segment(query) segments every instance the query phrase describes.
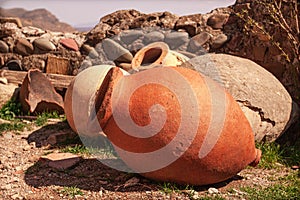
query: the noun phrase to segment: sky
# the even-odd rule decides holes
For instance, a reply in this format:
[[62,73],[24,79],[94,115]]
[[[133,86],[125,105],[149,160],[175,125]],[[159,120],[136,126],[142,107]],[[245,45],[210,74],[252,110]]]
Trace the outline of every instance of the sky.
[[234,4],[235,0],[0,0],[0,7],[5,8],[23,8],[27,10],[31,10],[39,8],[45,8],[55,15],[60,21],[65,22],[73,26],[80,27],[96,25],[101,17],[120,9],[135,9],[141,12],[146,13],[168,11],[175,14],[182,15],[186,15],[200,13],[205,13],[209,12],[215,8],[228,6]]

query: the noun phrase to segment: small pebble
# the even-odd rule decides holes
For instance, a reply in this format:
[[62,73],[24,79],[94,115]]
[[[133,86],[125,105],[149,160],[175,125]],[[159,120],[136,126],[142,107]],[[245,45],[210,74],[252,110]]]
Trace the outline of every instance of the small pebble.
[[12,139],[13,137],[13,135],[9,133],[3,135],[5,139]]
[[214,188],[212,188],[212,187],[208,189],[208,193],[211,194],[218,194],[219,193],[218,189]]
[[192,199],[199,199],[199,193],[198,192],[194,192],[193,197],[192,195]]
[[19,171],[23,169],[22,166],[17,166],[16,169],[16,171]]

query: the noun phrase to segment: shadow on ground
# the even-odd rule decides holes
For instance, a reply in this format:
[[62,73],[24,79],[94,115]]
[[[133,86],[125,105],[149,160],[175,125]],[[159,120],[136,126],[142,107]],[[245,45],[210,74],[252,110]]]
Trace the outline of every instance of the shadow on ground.
[[[86,158],[81,160],[78,164],[67,170],[60,170],[50,167],[41,160],[37,161],[34,165],[28,168],[25,173],[25,183],[34,187],[53,186],[53,185],[65,187],[76,187],[80,189],[92,191],[99,191],[103,189],[110,191],[126,192],[139,191],[163,190],[164,183],[147,179],[137,174],[127,173],[118,171],[107,166],[95,158]],[[66,132],[73,137],[66,143],[53,146],[53,150],[63,148],[68,145],[82,144],[78,138],[70,128],[66,122],[57,122],[59,123],[47,125],[31,133],[27,139],[28,143],[35,142],[37,147],[42,147],[45,143],[50,135],[60,132]],[[193,189],[197,191],[203,191],[208,189],[209,187],[220,188],[225,186],[232,182],[243,179],[243,177],[237,175],[226,181],[212,185],[202,186],[194,186]],[[170,189],[175,189],[184,190],[188,186],[184,185],[171,184]],[[128,184],[127,181],[134,177],[138,178],[140,182],[133,184]]]
[[64,133],[67,138],[65,139],[71,142],[68,143],[75,142],[80,142],[79,138],[78,138],[76,133],[71,130],[73,129],[71,129],[66,121],[62,121],[64,122],[58,122],[53,124],[49,124],[44,126],[37,130],[32,132],[27,138],[27,142],[30,143],[35,142],[35,146],[39,148],[39,147],[46,146],[47,141],[48,137],[54,134],[63,133]]
[[[118,171],[107,166],[103,164],[96,159],[84,159],[72,168],[67,170],[58,170],[50,167],[46,165],[41,161],[36,162],[35,164],[26,170],[25,177],[25,182],[29,185],[35,187],[49,186],[54,185],[66,187],[75,187],[86,190],[95,191],[99,191],[103,189],[110,191],[127,192],[137,191],[162,190],[163,183],[154,181],[144,178],[137,174],[126,173]],[[194,190],[201,191],[207,190],[210,187],[218,188],[223,187],[230,183],[230,182],[243,179],[243,177],[236,175],[236,176],[226,181],[212,185],[205,186],[201,186],[193,187]],[[136,184],[128,184],[125,182],[136,176],[140,181]],[[183,190],[188,187],[184,185],[178,185],[176,184],[169,187]]]

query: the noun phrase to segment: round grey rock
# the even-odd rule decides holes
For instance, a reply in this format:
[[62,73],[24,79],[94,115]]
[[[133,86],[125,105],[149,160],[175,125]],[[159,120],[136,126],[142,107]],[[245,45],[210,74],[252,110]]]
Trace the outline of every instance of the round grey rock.
[[82,44],[82,49],[87,52],[89,57],[95,59],[93,58],[97,58],[99,55],[97,51],[96,51],[94,47],[89,46],[88,44],[84,44],[83,46]]
[[123,31],[120,36],[122,42],[128,45],[129,44],[133,43],[136,40],[143,36],[145,34],[140,30],[126,30],[128,31]]
[[166,34],[165,38],[165,42],[168,44],[171,49],[175,49],[185,44],[188,44],[189,40],[189,36],[187,32],[173,32]]
[[132,61],[133,57],[129,50],[128,50],[118,43],[114,41],[111,39],[107,38],[102,41],[102,47],[106,55],[109,60],[121,63],[129,63]]
[[223,34],[221,34],[217,36],[213,41],[211,47],[212,45],[212,48],[216,49],[221,47],[226,43],[228,39],[227,35]]
[[150,32],[146,34],[145,35],[143,41],[146,45],[151,43],[156,42],[163,41],[164,39],[164,34],[158,31],[152,31],[154,32]]
[[92,66],[93,65],[91,61],[92,60],[86,59],[81,63],[81,65],[78,72],[80,72]]
[[52,51],[56,49],[56,46],[50,41],[48,40],[50,39],[44,38],[38,38],[33,41],[33,45],[37,48],[41,50],[48,51]]
[[254,133],[256,141],[274,141],[288,128],[292,113],[292,100],[288,92],[278,80],[269,72],[259,65],[250,60],[234,56],[222,54],[206,54],[189,60],[187,66],[209,77],[223,85],[238,103],[249,121]]
[[33,54],[34,49],[33,46],[27,39],[23,38],[18,38],[20,39],[17,39],[14,49],[15,52],[23,56],[27,56]]
[[191,38],[191,39],[189,43],[188,50],[189,52],[193,52],[193,53],[198,51],[199,50],[203,49],[202,46],[203,45],[210,40],[211,37],[209,33],[205,32],[200,32],[202,33],[198,34]]
[[0,40],[0,53],[8,53],[9,51],[9,47],[8,46],[4,41]]

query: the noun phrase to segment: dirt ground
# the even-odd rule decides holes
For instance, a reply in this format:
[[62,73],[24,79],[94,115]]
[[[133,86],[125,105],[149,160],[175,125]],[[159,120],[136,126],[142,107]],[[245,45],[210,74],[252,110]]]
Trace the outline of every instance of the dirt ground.
[[53,146],[45,145],[45,141],[49,135],[60,132],[73,133],[66,122],[55,121],[41,127],[37,127],[34,123],[28,121],[30,127],[21,132],[4,132],[0,138],[0,199],[97,199],[202,199],[213,197],[222,197],[226,199],[247,199],[246,194],[239,189],[244,186],[259,187],[267,187],[276,182],[277,178],[285,176],[290,172],[289,168],[281,167],[279,171],[274,169],[268,170],[257,168],[247,168],[231,179],[224,182],[203,187],[180,186],[168,183],[157,182],[147,179],[135,174],[126,173],[117,171],[106,166],[90,155],[82,154],[83,159],[77,164],[70,169],[64,170],[58,170],[50,167],[41,162],[40,157],[49,153],[62,151],[63,146]]

